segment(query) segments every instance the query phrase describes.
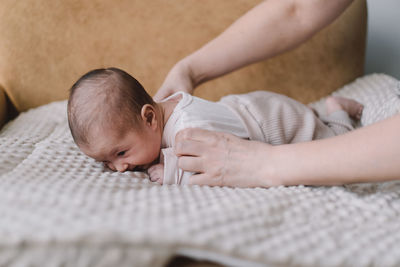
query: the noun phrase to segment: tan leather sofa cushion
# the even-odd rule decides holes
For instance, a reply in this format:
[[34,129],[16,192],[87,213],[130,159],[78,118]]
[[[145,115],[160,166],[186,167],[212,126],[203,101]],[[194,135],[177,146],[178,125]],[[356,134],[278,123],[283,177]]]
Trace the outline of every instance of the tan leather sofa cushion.
[[[56,100],[67,98],[69,88],[82,74],[94,68],[115,66],[126,70],[136,77],[151,94],[155,93],[170,68],[180,59],[198,48],[221,32],[236,19],[260,1],[256,0],[177,0],[173,1],[157,0],[148,1],[138,0],[121,0],[117,1],[95,0],[88,1],[74,0],[57,1],[45,0],[2,0],[0,7],[0,81],[17,110],[21,111]],[[201,86],[197,91],[198,95],[214,100],[223,95],[263,89],[277,91],[307,102],[325,95],[362,74],[365,44],[366,12],[365,0],[356,0],[341,18],[307,43],[295,50],[265,62],[256,64]]]

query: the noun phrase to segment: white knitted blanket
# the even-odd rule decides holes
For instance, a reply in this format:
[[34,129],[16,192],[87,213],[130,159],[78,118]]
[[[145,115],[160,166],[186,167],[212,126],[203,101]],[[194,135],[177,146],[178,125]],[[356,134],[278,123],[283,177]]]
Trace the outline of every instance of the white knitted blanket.
[[[73,143],[66,121],[66,101],[53,103],[28,111],[6,125],[0,133],[0,266],[79,267],[84,266],[162,266],[176,254],[211,260],[231,266],[400,266],[400,182],[328,187],[309,187],[301,186],[247,189],[171,185],[163,187],[149,181],[143,173],[114,173],[103,169],[102,165],[83,155]],[[367,125],[390,116],[400,111],[400,83],[396,79],[380,74],[373,74],[360,79],[337,91],[336,94],[351,97],[363,103],[365,107],[361,123]],[[315,107],[320,108],[322,102],[316,102]]]

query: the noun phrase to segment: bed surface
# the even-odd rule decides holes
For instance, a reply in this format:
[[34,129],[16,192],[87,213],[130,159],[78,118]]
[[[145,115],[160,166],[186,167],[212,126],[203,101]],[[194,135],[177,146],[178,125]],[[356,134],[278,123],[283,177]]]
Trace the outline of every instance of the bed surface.
[[[245,189],[219,187],[179,186],[175,185],[163,186],[150,182],[143,173],[114,173],[105,169],[98,163],[82,154],[71,140],[66,118],[66,101],[61,101],[42,106],[22,114],[3,128],[0,134],[0,266],[163,266],[177,254],[233,266],[400,266],[399,244],[400,240],[400,182],[394,182],[327,187],[309,187],[303,186]],[[400,111],[400,82],[393,78],[379,73],[356,80],[333,94],[351,97],[365,104],[361,125],[367,125],[391,116]],[[313,104],[317,109],[321,109],[321,101]]]

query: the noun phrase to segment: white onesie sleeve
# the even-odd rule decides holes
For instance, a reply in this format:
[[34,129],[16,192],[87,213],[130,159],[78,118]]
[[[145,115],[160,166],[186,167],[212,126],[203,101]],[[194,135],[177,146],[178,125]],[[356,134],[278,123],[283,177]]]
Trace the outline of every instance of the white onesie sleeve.
[[175,154],[173,150],[173,148],[169,147],[170,148],[165,148],[161,150],[160,162],[164,162],[164,174],[163,183],[164,185],[169,184],[177,184],[184,185],[189,183],[189,177],[195,173],[191,172],[183,171],[182,169],[178,168],[178,158]]

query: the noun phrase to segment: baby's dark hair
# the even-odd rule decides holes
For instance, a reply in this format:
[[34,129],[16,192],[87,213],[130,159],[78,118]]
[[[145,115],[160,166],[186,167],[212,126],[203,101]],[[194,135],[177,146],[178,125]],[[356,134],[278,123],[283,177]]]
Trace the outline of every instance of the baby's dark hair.
[[[132,129],[138,129],[138,124],[141,114],[142,107],[146,104],[155,105],[155,103],[151,97],[137,80],[123,70],[116,68],[108,68],[104,69],[96,69],[89,72],[82,76],[71,88],[68,103],[68,122],[74,141],[78,144],[89,144],[89,130],[99,130],[114,127],[120,127],[121,131]],[[96,129],[95,127],[101,127]]]

